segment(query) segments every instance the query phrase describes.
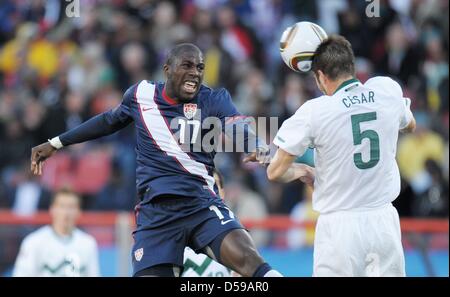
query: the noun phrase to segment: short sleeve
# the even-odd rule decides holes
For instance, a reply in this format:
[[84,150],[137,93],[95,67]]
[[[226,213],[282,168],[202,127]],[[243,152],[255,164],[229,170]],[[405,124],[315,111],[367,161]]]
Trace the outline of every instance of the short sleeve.
[[283,123],[280,129],[274,139],[274,144],[285,151],[292,155],[298,156],[303,154],[312,144],[312,131],[311,114],[312,110],[311,105],[308,101],[299,108],[295,114],[285,121]]
[[384,76],[378,76],[370,79],[366,81],[365,86],[371,87],[377,90],[384,90],[386,94],[388,94],[392,97],[399,99],[403,98],[403,91],[399,83],[392,79],[392,78]]
[[403,98],[402,101],[402,107],[400,113],[400,123],[399,128],[400,130],[406,128],[412,120],[413,119],[413,115],[410,108],[411,102],[412,101],[408,98]]
[[399,130],[403,129],[407,127],[413,118],[413,115],[410,109],[411,101],[409,98],[403,98],[403,91],[399,83],[389,77],[380,76],[369,79],[365,84],[365,85],[378,90],[382,90],[393,100],[397,100],[401,102],[400,104],[401,106],[399,114]]

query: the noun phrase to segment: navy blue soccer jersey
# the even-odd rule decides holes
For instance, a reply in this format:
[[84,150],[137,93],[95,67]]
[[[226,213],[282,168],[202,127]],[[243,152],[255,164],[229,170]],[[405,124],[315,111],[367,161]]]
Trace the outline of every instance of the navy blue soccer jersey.
[[[145,203],[157,196],[164,195],[175,195],[207,199],[216,198],[217,192],[212,173],[214,165],[214,151],[205,151],[202,147],[196,150],[192,147],[202,141],[202,137],[213,129],[204,124],[205,119],[212,117],[220,119],[223,128],[225,119],[229,117],[237,117],[239,113],[232,102],[229,92],[223,88],[214,90],[206,86],[202,85],[196,97],[188,103],[177,103],[165,94],[164,83],[144,80],[131,87],[125,92],[122,103],[114,109],[97,116],[103,118],[91,129],[83,128],[83,141],[98,137],[98,133],[92,136],[87,135],[86,130],[99,129],[107,130],[105,135],[118,130],[133,122],[136,128],[137,178],[137,190]],[[74,136],[78,134],[75,129],[59,136],[63,146],[78,142]],[[102,122],[105,127],[97,128]]]
[[167,263],[183,266],[184,246],[189,246],[198,252],[219,235],[234,229],[242,229],[240,222],[226,206],[218,194],[218,190],[213,177],[215,146],[223,132],[232,138],[234,145],[242,140],[244,151],[249,152],[257,148],[264,149],[265,143],[258,140],[245,119],[236,109],[227,90],[222,88],[215,90],[202,85],[194,99],[186,103],[174,101],[165,94],[165,83],[144,80],[128,89],[125,93],[122,102],[116,108],[98,115],[59,136],[60,143],[65,146],[90,140],[111,134],[134,122],[136,129],[136,151],[137,155],[136,180],[140,201],[136,208],[136,229],[133,233],[134,240],[133,251],[133,269],[134,273],[155,265]]
[[184,151],[183,144],[200,141],[197,135],[205,135],[210,129],[202,129],[201,121],[208,117],[217,117],[221,119],[238,115],[237,111],[232,102],[229,94],[224,88],[216,91],[202,85],[197,96],[191,102],[178,104],[166,96],[163,83],[155,83],[147,81],[143,81],[126,92],[122,105],[113,112],[119,117],[133,117],[137,131],[137,182],[138,192],[146,192],[145,200],[163,194],[172,194],[199,198],[216,196],[216,190],[212,173],[214,165],[214,152],[205,152]]
[[[164,83],[144,80],[126,90],[122,102],[116,108],[98,115],[59,136],[61,143],[65,146],[86,141],[116,132],[134,122],[136,129],[136,150],[137,156],[136,177],[137,191],[141,201],[137,208],[140,213],[137,230],[164,225],[170,222],[208,208],[213,204],[222,205],[213,176],[215,150],[213,149],[222,132],[236,139],[242,139],[244,151],[249,152],[266,143],[257,140],[254,132],[236,109],[227,90],[223,88],[215,89],[202,85],[194,99],[187,103],[177,103],[166,95]],[[163,212],[150,203],[155,197],[166,201]],[[189,199],[189,203],[175,203],[172,207],[171,197],[183,197]]]

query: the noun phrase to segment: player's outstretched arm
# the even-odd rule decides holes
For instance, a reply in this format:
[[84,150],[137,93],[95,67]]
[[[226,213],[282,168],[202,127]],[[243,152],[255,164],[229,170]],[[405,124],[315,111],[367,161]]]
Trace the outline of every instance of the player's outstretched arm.
[[109,111],[96,116],[76,127],[44,143],[32,148],[31,157],[31,171],[36,175],[41,175],[44,161],[56,152],[56,150],[69,145],[83,142],[111,134],[127,126],[132,121],[127,119],[126,121],[122,122],[114,118],[113,111]]
[[108,135],[116,132],[125,127],[133,121],[130,110],[130,103],[132,99],[136,85],[129,88],[124,94],[122,103],[112,110],[105,112],[93,117],[80,125],[44,143],[32,148],[31,157],[31,170],[34,174],[38,175],[42,174],[42,168],[45,160],[55,153],[55,151],[65,146],[80,143]]

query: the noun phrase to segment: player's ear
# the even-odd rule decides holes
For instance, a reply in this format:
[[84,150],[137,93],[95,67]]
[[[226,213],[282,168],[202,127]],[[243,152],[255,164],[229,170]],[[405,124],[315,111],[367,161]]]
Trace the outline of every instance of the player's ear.
[[166,79],[168,78],[169,70],[170,70],[170,66],[168,64],[164,64],[163,67],[163,71]]
[[315,74],[314,76],[316,80],[316,83],[320,91],[326,95],[327,95],[327,93],[325,89],[324,83],[326,78],[324,74],[321,70],[318,70]]
[[317,84],[318,82],[318,73],[314,71],[312,72],[313,74],[313,76]]
[[319,82],[322,84],[326,81],[323,80],[325,80],[325,76],[323,72],[320,70],[318,70],[317,74],[318,78],[317,76]]

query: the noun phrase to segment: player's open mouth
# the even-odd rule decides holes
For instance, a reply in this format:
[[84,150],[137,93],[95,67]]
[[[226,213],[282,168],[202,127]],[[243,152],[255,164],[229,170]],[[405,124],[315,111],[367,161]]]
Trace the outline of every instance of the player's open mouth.
[[198,83],[195,81],[189,80],[184,82],[183,87],[185,91],[185,92],[190,93],[195,93],[195,92],[197,89]]

